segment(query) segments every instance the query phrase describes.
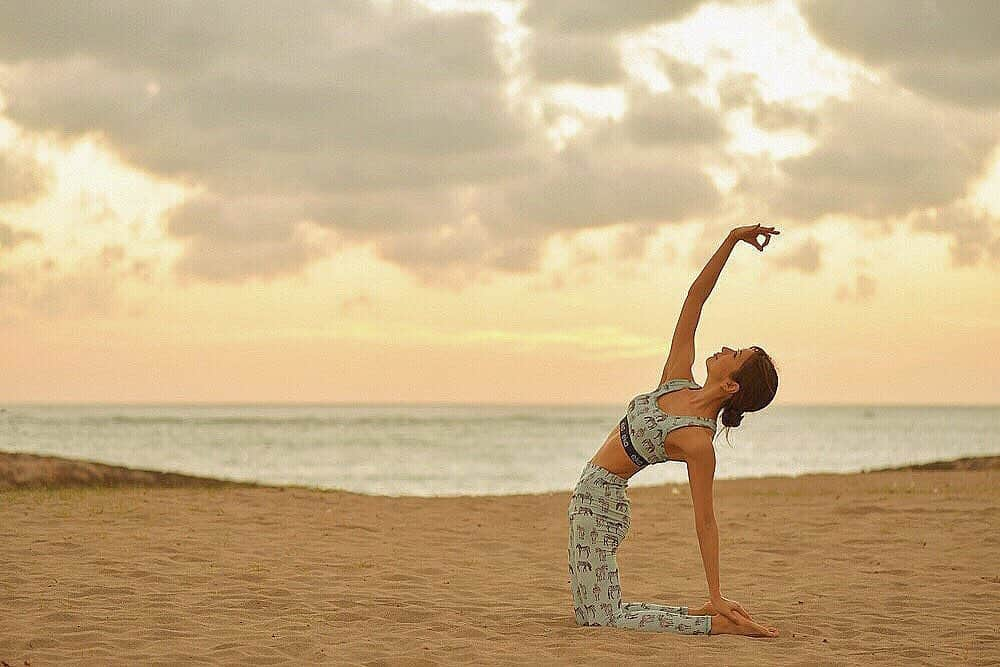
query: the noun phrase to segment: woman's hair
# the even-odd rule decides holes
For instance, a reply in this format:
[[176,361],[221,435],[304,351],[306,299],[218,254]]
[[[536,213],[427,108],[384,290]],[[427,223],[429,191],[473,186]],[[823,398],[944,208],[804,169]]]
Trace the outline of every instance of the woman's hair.
[[755,352],[731,377],[741,388],[722,405],[720,421],[727,429],[740,426],[744,413],[758,411],[767,406],[774,398],[778,385],[778,375],[772,359],[763,349],[757,346],[751,346]]

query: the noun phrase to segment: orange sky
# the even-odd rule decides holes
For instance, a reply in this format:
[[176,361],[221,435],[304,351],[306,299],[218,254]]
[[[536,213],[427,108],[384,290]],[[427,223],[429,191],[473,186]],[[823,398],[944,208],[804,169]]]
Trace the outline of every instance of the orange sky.
[[[387,81],[372,96],[400,90],[405,106],[379,117],[372,135],[366,117],[350,117],[361,129],[328,139],[351,160],[311,147],[308,129],[325,124],[291,105],[272,115],[261,100],[247,116],[232,118],[196,103],[175,114],[173,92],[226,81],[226,58],[271,66],[278,45],[238,53],[223,31],[205,33],[221,45],[214,61],[151,62],[133,71],[117,25],[94,24],[88,58],[52,43],[43,54],[28,32],[1,35],[0,97],[0,298],[0,343],[7,354],[0,381],[2,402],[358,402],[619,403],[657,384],[684,293],[730,227],[759,221],[782,230],[763,253],[738,245],[704,310],[696,340],[695,379],[705,380],[704,358],[724,346],[761,345],[775,358],[781,380],[776,404],[995,404],[999,403],[1000,161],[996,113],[1000,100],[930,86],[913,51],[873,54],[849,20],[781,2],[704,4],[669,18],[583,16],[578,24],[530,1],[520,19],[511,5],[481,3],[494,22],[454,24],[450,2],[414,14],[365,14],[355,34]],[[430,107],[441,119],[406,115],[423,103],[403,64],[381,65],[383,23],[403,35],[429,35],[462,58],[454,73],[419,72],[446,95],[455,81],[486,96],[500,90],[510,107],[488,120],[483,106]],[[328,90],[304,67],[281,73],[280,84]],[[975,30],[976,16],[941,25],[941,43]],[[363,189],[344,181],[361,159],[369,172]],[[429,42],[391,42],[420,60]],[[332,56],[319,48],[292,54],[310,64]],[[134,100],[104,109],[119,90],[134,91]],[[267,153],[301,129],[307,140]],[[71,93],[81,76],[96,93]],[[201,133],[190,147],[173,131]],[[378,180],[393,172],[405,188]],[[715,187],[717,202],[705,204],[705,189]],[[948,65],[959,82],[962,60]],[[574,48],[583,56],[557,61]]]

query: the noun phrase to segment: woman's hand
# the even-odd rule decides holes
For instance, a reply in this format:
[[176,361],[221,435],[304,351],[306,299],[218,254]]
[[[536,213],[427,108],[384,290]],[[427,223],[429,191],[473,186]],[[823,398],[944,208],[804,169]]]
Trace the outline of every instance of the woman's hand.
[[[737,241],[745,241],[758,249],[763,252],[764,247],[768,244],[772,234],[781,234],[773,227],[765,227],[759,224],[734,228],[730,233],[731,238]],[[759,236],[765,236],[764,240],[762,244],[757,240]]]
[[743,607],[740,603],[726,598],[720,595],[705,604],[712,609],[708,614],[713,616],[712,611],[726,617],[733,622],[737,624],[741,623],[746,619],[753,620],[749,613]]
[[711,601],[706,601],[704,604],[698,607],[688,607],[688,615],[718,615],[719,613],[712,604]]
[[720,612],[716,609],[711,600],[708,600],[700,606],[696,608],[689,608],[688,613],[690,615],[718,615]]

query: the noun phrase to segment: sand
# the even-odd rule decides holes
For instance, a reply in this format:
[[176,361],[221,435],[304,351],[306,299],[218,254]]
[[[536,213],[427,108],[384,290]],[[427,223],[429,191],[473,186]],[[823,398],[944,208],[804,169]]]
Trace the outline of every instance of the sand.
[[[1000,660],[1000,475],[996,458],[922,469],[715,481],[723,594],[744,604],[756,618],[781,629],[777,639],[651,633],[575,626],[565,559],[568,492],[532,495],[452,498],[388,498],[336,491],[202,484],[194,477],[167,487],[139,474],[131,486],[126,473],[109,474],[112,486],[53,471],[74,462],[34,461],[20,458],[16,485],[11,454],[0,456],[0,478],[8,489],[0,492],[0,660],[9,665],[120,664],[303,664],[386,665],[711,664],[726,665],[935,664],[996,665]],[[631,488],[632,528],[619,550],[624,599],[696,606],[707,596],[687,485]]]

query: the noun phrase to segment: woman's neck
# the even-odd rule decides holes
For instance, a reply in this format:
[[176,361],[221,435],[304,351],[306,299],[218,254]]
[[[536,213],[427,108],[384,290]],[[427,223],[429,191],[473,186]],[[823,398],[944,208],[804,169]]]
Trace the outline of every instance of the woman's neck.
[[707,416],[712,419],[716,418],[724,403],[730,395],[722,388],[721,384],[706,382],[704,386],[700,389],[692,389],[689,393],[689,404],[693,412],[697,413],[697,416]]

